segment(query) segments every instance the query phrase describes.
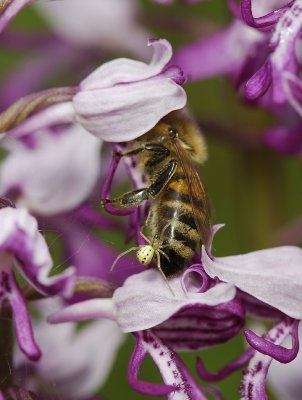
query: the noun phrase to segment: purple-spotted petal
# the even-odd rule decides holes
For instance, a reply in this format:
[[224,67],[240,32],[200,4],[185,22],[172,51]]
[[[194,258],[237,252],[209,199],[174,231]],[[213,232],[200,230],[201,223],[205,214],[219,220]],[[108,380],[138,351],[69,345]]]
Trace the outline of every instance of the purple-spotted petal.
[[185,307],[214,306],[225,303],[233,299],[235,295],[235,289],[233,285],[225,284],[219,284],[203,293],[185,293],[182,286],[180,277],[168,280],[169,288],[158,271],[152,269],[130,277],[125,281],[124,285],[116,290],[113,296],[113,300],[117,308],[117,321],[124,332],[132,332],[150,328],[160,324]]
[[254,332],[250,330],[246,330],[244,333],[247,341],[250,345],[252,347],[263,354],[267,355],[282,363],[288,363],[294,360],[297,355],[299,350],[298,327],[299,321],[295,320],[291,325],[292,329],[289,333],[291,334],[292,338],[292,348],[288,349],[277,344],[272,343],[271,341],[265,338],[259,336]]
[[23,296],[13,275],[14,274],[8,274],[7,288],[5,296],[8,300],[10,304],[13,314],[13,318],[17,341],[20,348],[23,353],[31,360],[35,361],[39,359],[41,355],[40,350],[36,343],[34,337],[31,323],[25,300]]
[[101,142],[92,135],[88,134],[82,127],[75,125],[58,134],[41,131],[36,135],[36,148],[18,147],[15,141],[7,144],[11,151],[0,167],[0,193],[4,195],[17,188],[20,194],[17,205],[26,207],[37,214],[50,215],[55,214],[73,209],[85,200],[91,192],[99,176],[99,154]]
[[172,74],[172,79],[165,70],[172,55],[171,45],[164,39],[150,41],[154,51],[150,64],[126,59],[118,59],[104,64],[82,81],[80,86],[81,90],[74,96],[73,103],[77,120],[89,131],[98,137],[111,142],[128,141],[136,138],[151,129],[160,119],[171,111],[183,108],[186,103],[186,95],[184,90],[178,85],[179,75]]
[[[208,400],[200,386],[196,383],[184,364],[175,352],[167,346],[151,331],[146,331],[136,333],[137,343],[129,365],[128,376],[130,386],[144,394],[155,395],[167,395],[168,400]],[[165,385],[159,384],[155,384],[138,380],[138,375],[140,367],[147,353],[157,366],[164,381]]]
[[208,256],[204,248],[202,252],[202,259],[205,270],[212,277],[216,276],[223,281],[236,285],[239,289],[272,306],[292,317],[298,319],[302,319],[302,311],[301,307],[302,297],[302,251],[300,248],[291,246],[284,246],[252,252],[242,255],[216,258],[213,260]]
[[0,238],[0,251],[6,252],[12,255],[15,259],[17,267],[27,280],[41,292],[54,295],[59,294],[70,296],[73,290],[74,276],[74,269],[71,267],[59,275],[48,277],[52,267],[52,262],[46,242],[42,235],[40,234],[36,220],[24,209],[16,209],[7,207],[0,210],[0,219],[1,223]]
[[274,101],[277,103],[283,103],[286,99],[286,92],[284,78],[286,78],[286,74],[297,75],[298,73],[298,64],[296,54],[296,41],[300,34],[301,33],[302,25],[301,19],[302,11],[301,1],[299,0],[294,2],[290,9],[281,17],[277,24],[271,39],[271,46],[275,49],[271,55],[270,60],[272,68],[272,78],[274,83],[272,96]]
[[27,5],[33,2],[33,0],[3,0],[0,4],[0,33],[2,32],[19,11]]
[[[269,356],[256,352],[252,358],[247,368],[244,372],[244,376],[243,380],[241,384],[241,400],[267,400],[267,397],[265,389],[265,383],[268,371],[270,366],[273,359]],[[270,331],[265,338],[276,345],[280,345],[286,338],[290,333],[292,329],[292,322],[286,321],[281,321],[280,323],[270,330]]]
[[145,358],[148,354],[148,349],[143,339],[142,334],[139,334],[135,337],[137,338],[135,348],[130,359],[128,369],[128,379],[129,383],[133,389],[138,391],[143,394],[148,395],[152,395],[161,396],[166,395],[174,391],[173,387],[163,384],[157,384],[151,383],[144,381],[138,379],[140,368]]

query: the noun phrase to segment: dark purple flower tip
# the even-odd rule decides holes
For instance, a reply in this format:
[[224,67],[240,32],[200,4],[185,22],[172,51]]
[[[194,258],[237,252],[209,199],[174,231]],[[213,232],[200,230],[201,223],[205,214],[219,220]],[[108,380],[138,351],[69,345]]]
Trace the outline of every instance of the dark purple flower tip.
[[[244,333],[247,341],[252,347],[263,354],[267,355],[275,359],[280,362],[284,363],[288,363],[295,359],[298,353],[299,349],[298,327],[299,321],[295,320],[292,326],[292,333],[291,331],[292,339],[292,349],[288,349],[281,346],[273,343],[269,340],[263,337],[260,337],[250,330],[246,330]],[[282,334],[281,330],[279,334]]]
[[223,379],[227,377],[237,370],[241,368],[248,363],[255,352],[255,349],[249,349],[243,353],[237,358],[232,361],[227,365],[215,373],[209,373],[206,369],[204,364],[202,360],[198,357],[196,361],[196,368],[199,375],[202,379],[211,382],[215,382]]
[[163,75],[166,77],[168,77],[173,80],[173,81],[179,85],[184,85],[187,81],[187,77],[182,69],[177,65],[170,65],[164,72],[163,70]]
[[291,128],[284,126],[278,126],[280,127],[275,127],[268,130],[264,133],[263,140],[266,145],[279,153],[286,155],[290,155],[301,154],[302,150],[302,136],[301,129],[297,128]]
[[[267,397],[265,389],[265,383],[269,368],[273,360],[274,355],[280,355],[279,349],[273,348],[272,354],[263,354],[260,350],[255,352],[243,374],[243,379],[240,387],[241,399],[248,400],[267,400]],[[293,338],[293,342],[297,342],[297,333],[298,321],[289,318],[285,318],[275,326],[266,334],[265,339],[268,340],[275,345],[279,345],[291,334]],[[266,343],[264,346],[260,343],[260,347],[267,347]],[[281,362],[285,359],[281,355]],[[293,348],[297,346],[293,343]],[[258,338],[254,341],[257,342]],[[286,358],[290,359],[291,357]]]
[[271,84],[272,80],[271,70],[271,66],[270,62],[266,62],[246,83],[244,89],[244,93],[247,99],[254,100],[265,94]]
[[266,15],[256,18],[253,16],[252,7],[252,0],[241,0],[241,14],[243,19],[249,26],[263,30],[268,30],[272,28],[283,14],[291,7],[295,0],[289,2],[285,5],[278,9],[271,12]]

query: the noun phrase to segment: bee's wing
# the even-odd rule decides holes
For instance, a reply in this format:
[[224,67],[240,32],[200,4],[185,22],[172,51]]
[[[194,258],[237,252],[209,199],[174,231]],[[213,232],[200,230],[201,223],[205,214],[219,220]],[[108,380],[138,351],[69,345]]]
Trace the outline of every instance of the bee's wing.
[[204,186],[193,162],[188,156],[186,151],[180,143],[178,139],[173,141],[174,146],[182,167],[187,180],[190,199],[193,211],[194,219],[197,229],[201,237],[201,242],[206,245],[209,238],[210,230],[211,229],[210,216],[211,215],[210,206],[208,197],[207,192]]

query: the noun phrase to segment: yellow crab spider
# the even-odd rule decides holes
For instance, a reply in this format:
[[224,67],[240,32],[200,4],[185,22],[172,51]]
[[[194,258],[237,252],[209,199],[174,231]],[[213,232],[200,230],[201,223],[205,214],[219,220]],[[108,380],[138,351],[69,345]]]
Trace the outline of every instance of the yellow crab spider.
[[156,254],[157,261],[157,267],[159,271],[163,277],[168,286],[170,291],[174,296],[174,294],[168,282],[167,278],[163,272],[161,268],[160,261],[160,253],[169,260],[168,256],[160,249],[167,246],[167,245],[162,246],[161,242],[158,236],[155,236],[152,242],[140,231],[141,236],[145,239],[148,244],[132,247],[119,255],[115,260],[111,266],[110,271],[112,271],[119,260],[121,258],[128,253],[136,250],[136,257],[139,263],[143,265],[149,265],[153,259]]

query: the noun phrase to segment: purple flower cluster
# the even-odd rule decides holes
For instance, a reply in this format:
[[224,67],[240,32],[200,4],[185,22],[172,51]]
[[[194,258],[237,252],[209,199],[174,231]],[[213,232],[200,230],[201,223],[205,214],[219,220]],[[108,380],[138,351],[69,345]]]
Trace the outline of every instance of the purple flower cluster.
[[[108,245],[105,234],[122,235],[126,243],[134,239],[139,247],[145,244],[141,232],[148,215],[148,203],[128,209],[105,204],[106,213],[99,210],[98,200],[110,198],[113,180],[121,185],[128,179],[136,190],[146,186],[148,176],[137,167],[135,155],[123,158],[121,154],[133,140],[139,139],[153,128],[166,116],[175,111],[188,115],[184,84],[224,75],[230,78],[242,101],[250,106],[262,108],[274,118],[274,125],[266,127],[261,134],[261,144],[280,153],[302,156],[302,91],[301,74],[302,0],[280,1],[241,0],[240,4],[230,0],[228,4],[233,17],[229,25],[204,34],[191,43],[182,45],[172,53],[172,46],[167,39],[154,39],[144,25],[139,1],[117,0],[42,2],[31,6],[47,20],[52,32],[39,36],[9,28],[3,32],[15,15],[32,1],[6,0],[0,2],[0,45],[32,52],[32,58],[13,70],[3,82],[0,121],[0,143],[3,154],[0,165],[0,320],[0,358],[5,359],[0,370],[0,399],[38,399],[93,400],[115,364],[115,358],[126,334],[131,334],[136,343],[128,365],[128,384],[141,394],[152,396],[166,396],[170,400],[203,400],[224,397],[212,384],[243,368],[239,397],[243,400],[267,400],[266,382],[271,364],[273,373],[269,379],[282,399],[298,399],[297,378],[287,387],[276,363],[287,364],[300,357],[298,325],[302,317],[302,248],[284,245],[232,256],[217,257],[212,254],[212,240],[221,226],[213,225],[208,243],[197,249],[193,258],[182,273],[165,280],[158,269],[146,267],[127,254],[112,272],[111,268],[119,252]],[[206,387],[192,373],[178,353],[182,351],[196,352],[228,342],[240,333],[244,334],[245,350],[216,373],[208,372],[201,358],[196,356],[196,374],[211,385]],[[144,360],[149,355],[160,372],[163,383],[152,383],[141,379],[140,372]],[[63,87],[45,87],[58,73],[65,78]],[[115,58],[116,53],[124,52],[136,58]],[[94,320],[77,329],[76,321]],[[197,0],[182,2],[193,7]],[[158,1],[169,6],[173,1]],[[16,336],[17,346],[11,345]]]

